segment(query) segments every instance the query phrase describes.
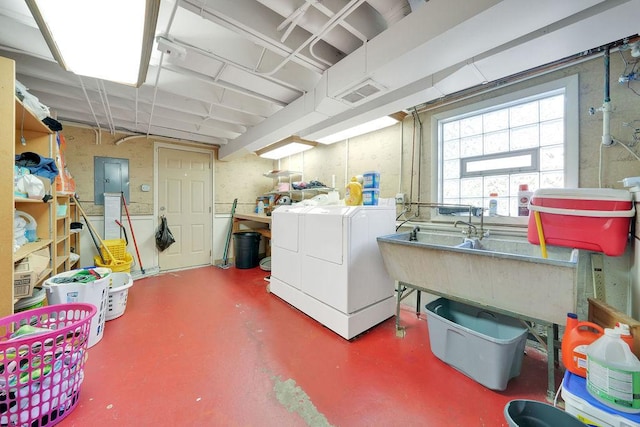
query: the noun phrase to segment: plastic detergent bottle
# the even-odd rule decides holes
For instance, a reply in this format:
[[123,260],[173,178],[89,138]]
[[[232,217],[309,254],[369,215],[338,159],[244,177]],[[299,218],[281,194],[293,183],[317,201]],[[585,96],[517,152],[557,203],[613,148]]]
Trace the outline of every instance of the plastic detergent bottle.
[[532,192],[528,188],[528,184],[519,184],[518,199],[518,216],[529,216],[529,208],[528,208],[530,200],[532,196]]
[[498,199],[497,201],[498,194],[496,193],[490,193],[489,208],[489,215],[492,216],[497,216],[497,215]]
[[355,206],[362,205],[362,185],[358,181],[357,177],[352,177],[350,183],[346,186],[345,199],[345,205],[350,206]]
[[603,328],[594,323],[588,322],[579,322],[576,313],[568,313],[564,332],[561,344],[561,356],[563,364],[568,371],[585,378],[587,374],[587,358],[586,353],[587,347],[604,334]]
[[614,330],[621,334],[620,335],[620,336],[623,341],[627,343],[632,351],[633,353],[634,347],[634,340],[632,335],[631,334],[630,329],[628,324],[617,322],[614,328]]
[[602,336],[587,348],[587,391],[597,400],[610,407],[623,412],[632,413],[640,413],[640,362],[628,346],[621,338],[619,333],[613,329],[607,328]]

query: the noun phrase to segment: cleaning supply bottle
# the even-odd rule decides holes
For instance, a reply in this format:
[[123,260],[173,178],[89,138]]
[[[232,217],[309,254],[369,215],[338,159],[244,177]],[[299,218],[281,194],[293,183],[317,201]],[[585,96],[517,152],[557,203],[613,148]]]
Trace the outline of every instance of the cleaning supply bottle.
[[586,377],[587,373],[586,369],[587,363],[586,351],[588,346],[594,342],[604,334],[603,328],[594,323],[588,322],[579,322],[576,313],[568,313],[564,332],[561,344],[561,356],[563,364],[567,370],[582,377]]
[[529,216],[529,208],[528,208],[530,200],[532,196],[532,192],[528,188],[528,184],[520,184],[518,194],[518,216]]
[[497,201],[498,194],[494,192],[495,193],[490,193],[489,208],[489,215],[492,216],[497,216],[498,199]]
[[606,327],[604,334],[587,348],[587,391],[596,399],[606,405],[622,412],[633,413],[640,413],[640,362],[628,346],[621,338],[619,332]]
[[633,353],[634,347],[634,340],[632,335],[631,334],[630,330],[629,325],[617,321],[614,330],[621,334],[620,335],[622,340],[627,343],[632,351]]
[[357,177],[352,177],[350,183],[346,186],[345,199],[345,205],[350,206],[355,206],[362,205],[362,185],[358,181]]

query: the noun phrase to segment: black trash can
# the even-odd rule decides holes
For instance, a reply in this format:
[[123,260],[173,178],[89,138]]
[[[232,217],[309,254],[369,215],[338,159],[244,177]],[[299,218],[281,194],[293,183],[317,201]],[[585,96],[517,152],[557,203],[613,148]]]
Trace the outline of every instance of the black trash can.
[[261,237],[261,234],[257,232],[247,231],[245,232],[238,232],[234,233],[234,251],[235,267],[239,269],[247,269],[256,267],[259,263],[259,245]]

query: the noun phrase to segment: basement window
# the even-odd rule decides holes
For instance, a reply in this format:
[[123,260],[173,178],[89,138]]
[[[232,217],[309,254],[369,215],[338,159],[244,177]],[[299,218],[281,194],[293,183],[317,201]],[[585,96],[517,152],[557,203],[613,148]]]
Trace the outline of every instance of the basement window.
[[507,219],[518,215],[517,192],[521,184],[527,184],[530,191],[542,188],[557,188],[578,187],[578,77],[576,75],[479,102],[432,116],[433,141],[437,141],[437,155],[433,156],[437,187],[438,203],[483,207],[487,216],[491,192],[498,194],[498,222],[514,222]]

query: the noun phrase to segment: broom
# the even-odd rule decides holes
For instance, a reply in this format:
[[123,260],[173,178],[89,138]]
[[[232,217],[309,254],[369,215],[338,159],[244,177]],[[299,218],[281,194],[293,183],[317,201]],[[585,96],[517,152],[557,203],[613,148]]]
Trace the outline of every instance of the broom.
[[231,266],[228,262],[228,253],[231,237],[233,225],[233,220],[237,203],[237,197],[233,202],[231,210],[231,214],[228,232],[225,244],[223,256],[223,261],[221,264],[217,264],[216,267],[223,269],[227,269]]

